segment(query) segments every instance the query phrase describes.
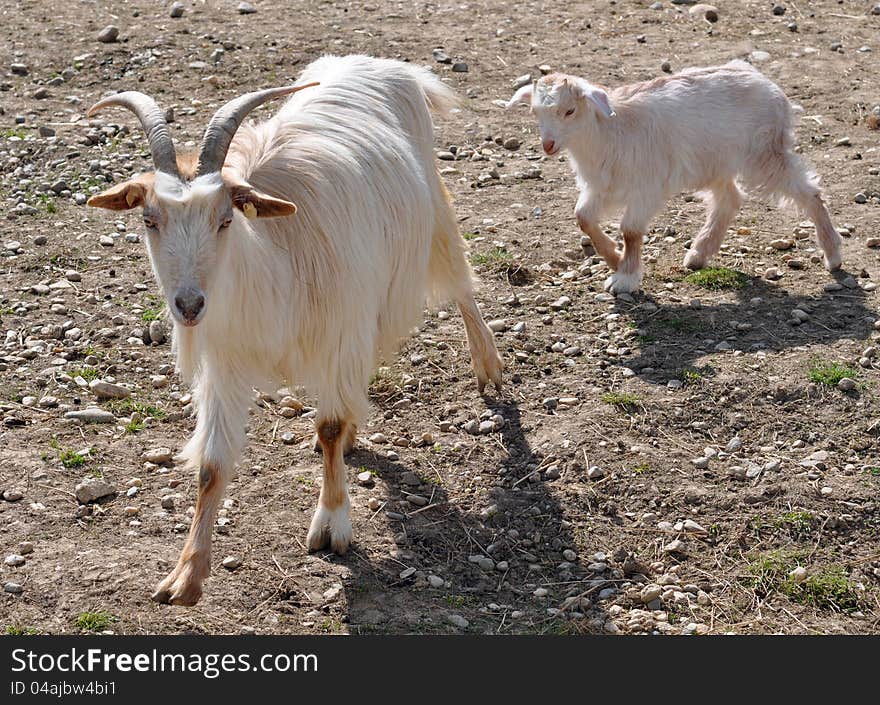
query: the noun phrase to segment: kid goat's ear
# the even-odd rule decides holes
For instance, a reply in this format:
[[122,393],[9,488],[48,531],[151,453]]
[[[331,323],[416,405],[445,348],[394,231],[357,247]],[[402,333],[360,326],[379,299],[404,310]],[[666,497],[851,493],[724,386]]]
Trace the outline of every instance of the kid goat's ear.
[[521,103],[529,105],[531,104],[534,90],[534,83],[530,83],[518,89],[510,100],[506,103],[506,109],[509,109],[514,106]]

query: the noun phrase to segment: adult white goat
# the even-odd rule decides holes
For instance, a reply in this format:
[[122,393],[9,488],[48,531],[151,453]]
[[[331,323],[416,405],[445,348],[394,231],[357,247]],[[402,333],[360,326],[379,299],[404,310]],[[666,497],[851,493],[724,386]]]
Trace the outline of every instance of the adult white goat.
[[[821,197],[817,176],[806,168],[794,149],[792,107],[781,89],[746,62],[734,61],[721,66],[689,69],[676,74],[607,91],[581,78],[562,74],[549,75],[519,89],[507,105],[528,102],[537,118],[544,151],[550,156],[562,150],[567,152],[581,192],[575,211],[578,224],[613,271],[604,287],[614,293],[631,292],[639,288],[643,274],[641,247],[650,221],[668,199],[685,190],[705,190],[709,208],[707,221],[684,257],[684,266],[699,270],[718,252],[728,227],[744,200],[737,180],[751,193],[793,201],[814,222],[827,269],[834,270],[841,265],[840,240]],[[622,254],[598,224],[607,210],[624,207],[620,228],[624,241]]]
[[[363,56],[325,57],[309,65],[296,86],[249,93],[229,102],[213,115],[197,158],[176,155],[164,117],[152,98],[132,91],[105,98],[90,109],[89,115],[113,104],[135,111],[148,135],[156,172],[140,175],[89,199],[90,205],[117,210],[142,206],[150,260],[174,321],[177,360],[182,373],[193,380],[198,413],[196,432],[182,453],[199,469],[198,501],[189,536],[175,569],[157,586],[155,601],[195,605],[210,569],[211,535],[219,502],[245,441],[245,425],[254,387],[275,388],[281,380],[310,386],[318,397],[317,433],[323,452],[323,486],[307,538],[310,551],[330,545],[338,554],[347,551],[352,531],[343,454],[354,442],[356,426],[367,414],[369,378],[381,353],[390,353],[418,319],[427,296],[454,298],[464,318],[474,368],[481,391],[489,379],[500,389],[502,363],[472,295],[472,276],[452,209],[434,161],[432,120],[428,109],[449,110],[454,94],[429,71],[400,62]],[[304,89],[267,122],[238,128],[248,112],[266,101]]]

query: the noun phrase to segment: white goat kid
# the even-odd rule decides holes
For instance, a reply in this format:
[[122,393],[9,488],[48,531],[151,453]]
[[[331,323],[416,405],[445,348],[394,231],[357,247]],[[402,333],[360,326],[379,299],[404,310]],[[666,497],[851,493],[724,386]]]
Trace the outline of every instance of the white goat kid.
[[[434,161],[431,110],[448,110],[455,100],[452,92],[427,70],[394,61],[353,56],[320,58],[307,68],[297,86],[250,93],[230,102],[213,115],[197,159],[176,154],[161,110],[145,95],[128,91],[100,101],[88,114],[110,105],[125,106],[137,114],[149,138],[156,173],[143,174],[91,198],[90,205],[117,210],[142,207],[150,260],[174,321],[176,354],[182,374],[193,380],[198,413],[196,432],[182,453],[199,469],[198,501],[189,536],[174,570],[157,586],[155,601],[195,605],[210,570],[212,528],[225,487],[245,442],[245,426],[254,387],[276,388],[280,382],[308,384],[318,396],[317,433],[323,453],[323,486],[307,539],[307,548],[346,552],[352,535],[344,458],[367,411],[369,378],[381,353],[390,353],[418,320],[427,296],[453,298],[463,314],[473,365],[481,392],[489,379],[500,389],[502,363],[472,294],[472,276],[456,221]],[[276,116],[260,124],[239,127],[248,112],[264,102],[315,85],[290,99]]]
[[[794,202],[813,221],[828,270],[841,267],[840,240],[821,197],[817,176],[807,169],[794,150],[793,109],[782,90],[750,65],[739,60],[717,67],[687,69],[678,74],[607,91],[579,77],[551,74],[519,89],[508,104],[527,103],[537,118],[544,151],[550,156],[562,150],[567,152],[581,192],[575,211],[578,224],[613,271],[604,286],[614,294],[638,290],[643,274],[641,247],[651,219],[670,198],[683,191],[706,190],[708,218],[684,258],[686,268],[702,269],[719,250],[725,233],[744,200],[738,182],[750,193]],[[622,253],[598,225],[601,217],[609,210],[622,208]]]

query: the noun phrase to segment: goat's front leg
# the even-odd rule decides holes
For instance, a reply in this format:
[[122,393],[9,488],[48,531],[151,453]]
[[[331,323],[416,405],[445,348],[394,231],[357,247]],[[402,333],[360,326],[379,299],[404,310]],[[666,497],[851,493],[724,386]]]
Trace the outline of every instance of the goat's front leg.
[[618,269],[605,281],[604,288],[613,294],[630,293],[638,290],[641,284],[643,273],[643,267],[641,254],[644,236],[641,231],[623,229],[624,248]]
[[[151,599],[157,602],[188,606],[196,605],[202,594],[202,582],[210,575],[212,533],[220,502],[245,440],[244,428],[250,400],[247,384],[236,384],[234,376],[205,373],[194,395],[198,406],[198,419],[195,433],[183,454],[198,466],[198,497],[189,535],[175,567],[168,576],[159,583]],[[205,380],[221,380],[216,388]]]
[[601,210],[595,198],[589,193],[582,193],[578,200],[575,211],[575,216],[580,228],[590,239],[595,250],[606,262],[612,271],[617,271],[621,256],[616,246],[614,239],[605,234],[599,225],[599,219]]
[[350,503],[347,490],[346,473],[343,454],[345,442],[355,427],[354,421],[335,418],[325,418],[317,423],[317,435],[323,451],[323,481],[318,504],[309,529],[306,543],[309,551],[321,550],[329,544],[333,551],[341,555],[347,551],[352,537],[352,528],[350,514]]

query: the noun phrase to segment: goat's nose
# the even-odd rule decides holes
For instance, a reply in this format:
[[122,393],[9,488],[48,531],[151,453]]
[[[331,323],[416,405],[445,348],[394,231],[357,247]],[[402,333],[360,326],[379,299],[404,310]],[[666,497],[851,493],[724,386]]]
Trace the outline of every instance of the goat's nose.
[[178,311],[185,321],[192,322],[196,319],[203,308],[205,303],[204,295],[200,292],[192,290],[187,290],[177,294],[174,299],[174,304]]
[[543,147],[544,151],[548,154],[552,154],[554,150],[555,146],[555,141],[551,139],[543,140]]

